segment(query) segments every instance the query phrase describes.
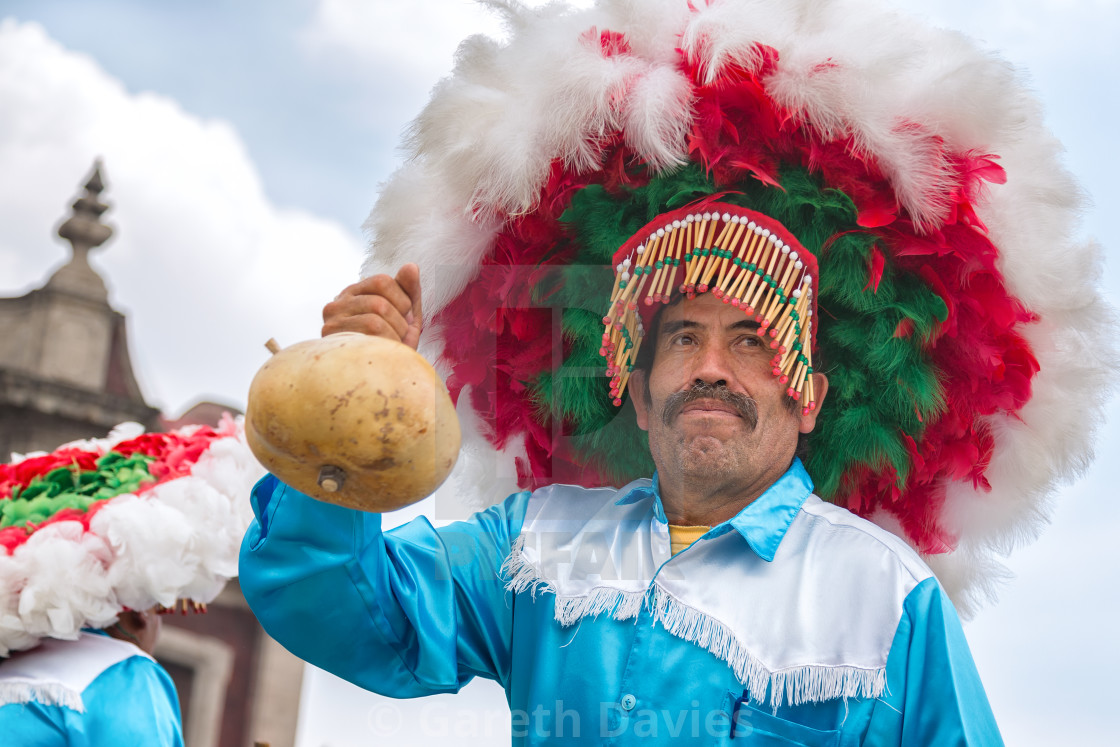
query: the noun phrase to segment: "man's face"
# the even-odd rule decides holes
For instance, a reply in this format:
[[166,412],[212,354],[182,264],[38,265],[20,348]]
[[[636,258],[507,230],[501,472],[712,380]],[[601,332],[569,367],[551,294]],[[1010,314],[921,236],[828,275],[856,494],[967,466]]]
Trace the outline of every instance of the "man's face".
[[795,451],[799,433],[812,431],[819,408],[806,415],[788,406],[785,387],[771,372],[775,351],[769,347],[770,338],[759,334],[756,324],[739,310],[706,293],[666,308],[662,313],[657,339],[645,342],[656,345],[653,365],[647,382],[639,376],[632,396],[639,426],[648,431],[651,452],[658,470],[728,488],[740,483],[773,482],[787,469]]

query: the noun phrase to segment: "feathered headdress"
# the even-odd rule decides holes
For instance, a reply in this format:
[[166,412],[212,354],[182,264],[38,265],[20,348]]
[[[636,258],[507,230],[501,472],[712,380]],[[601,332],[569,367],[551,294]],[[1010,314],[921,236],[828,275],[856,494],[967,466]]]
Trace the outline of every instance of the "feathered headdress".
[[124,609],[199,607],[215,598],[229,578],[236,577],[240,542],[252,516],[246,496],[264,472],[247,447],[240,424],[227,417],[217,429],[195,426],[165,433],[145,433],[139,424],[120,425],[106,439],[70,443],[49,454],[29,455],[0,466],[0,656],[33,647],[43,637],[75,639],[83,627],[101,628],[111,624]]
[[[966,614],[1001,570],[992,557],[1037,532],[1050,492],[1085,469],[1115,360],[1113,312],[1098,294],[1099,250],[1073,235],[1081,193],[1058,160],[1059,146],[1042,125],[1040,110],[1013,69],[956,33],[927,27],[870,2],[839,0],[602,0],[591,10],[574,10],[557,2],[532,11],[511,0],[486,1],[505,16],[508,40],[471,37],[460,46],[454,73],[439,84],[408,136],[409,160],[385,185],[368,223],[373,239],[366,275],[415,260],[422,268],[429,358],[440,361],[468,433],[476,431],[475,464],[512,463],[522,487],[552,481],[615,485],[653,470],[645,440],[622,396],[628,323],[612,317],[625,283],[644,282],[633,271],[653,232],[718,216],[706,245],[696,243],[696,229],[662,245],[661,294],[696,292],[714,276],[724,297],[734,280],[685,267],[684,252],[720,250],[719,261],[760,278],[759,263],[715,241],[732,216],[758,214],[787,232],[818,267],[811,279],[816,365],[830,377],[829,401],[811,437],[807,466],[821,496],[898,532],[924,555]],[[772,290],[792,291],[770,274]]]

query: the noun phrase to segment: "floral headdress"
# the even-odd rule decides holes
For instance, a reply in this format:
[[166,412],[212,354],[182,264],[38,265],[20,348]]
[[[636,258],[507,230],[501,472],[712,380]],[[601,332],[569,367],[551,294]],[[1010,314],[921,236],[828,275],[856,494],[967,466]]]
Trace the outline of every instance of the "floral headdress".
[[193,426],[166,433],[145,433],[138,424],[119,425],[108,438],[68,444],[48,454],[26,455],[0,467],[0,656],[33,647],[43,637],[75,639],[84,627],[101,628],[113,623],[123,610],[204,608],[237,573],[239,544],[252,516],[247,497],[263,470],[246,447],[240,424],[228,417],[216,428]]

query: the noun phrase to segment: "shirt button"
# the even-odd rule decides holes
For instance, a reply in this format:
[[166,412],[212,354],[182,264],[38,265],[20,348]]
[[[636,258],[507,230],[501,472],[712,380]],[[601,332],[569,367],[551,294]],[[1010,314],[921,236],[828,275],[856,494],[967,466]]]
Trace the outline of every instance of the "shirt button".
[[633,709],[636,704],[636,698],[631,694],[627,694],[622,697],[621,702],[621,706],[625,711],[629,711]]

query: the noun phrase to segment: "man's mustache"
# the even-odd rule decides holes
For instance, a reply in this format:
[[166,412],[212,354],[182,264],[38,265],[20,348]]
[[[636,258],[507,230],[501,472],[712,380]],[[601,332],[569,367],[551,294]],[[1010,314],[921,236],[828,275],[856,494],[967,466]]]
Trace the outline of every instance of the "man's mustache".
[[688,403],[700,400],[713,400],[730,405],[752,430],[757,426],[758,415],[756,402],[747,395],[731,392],[724,384],[712,385],[705,382],[696,381],[690,389],[675,392],[667,397],[661,415],[663,423],[668,427]]

